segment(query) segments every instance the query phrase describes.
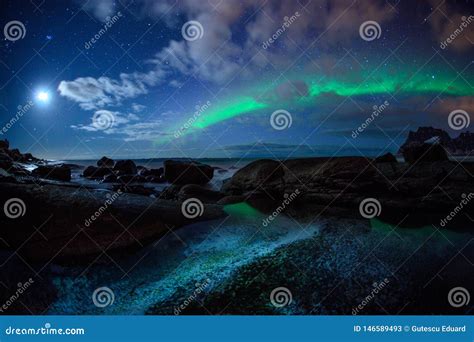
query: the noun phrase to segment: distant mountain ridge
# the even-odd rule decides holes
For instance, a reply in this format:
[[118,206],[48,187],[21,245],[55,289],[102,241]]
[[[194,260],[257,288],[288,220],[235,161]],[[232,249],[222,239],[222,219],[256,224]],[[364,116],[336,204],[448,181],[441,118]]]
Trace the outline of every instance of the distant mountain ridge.
[[405,148],[412,144],[421,144],[427,142],[429,143],[435,141],[444,147],[451,155],[470,155],[474,150],[474,133],[468,132],[464,132],[455,138],[451,138],[447,132],[441,129],[430,127],[419,127],[416,132],[410,131],[407,139],[403,145],[400,148],[398,152],[402,153]]

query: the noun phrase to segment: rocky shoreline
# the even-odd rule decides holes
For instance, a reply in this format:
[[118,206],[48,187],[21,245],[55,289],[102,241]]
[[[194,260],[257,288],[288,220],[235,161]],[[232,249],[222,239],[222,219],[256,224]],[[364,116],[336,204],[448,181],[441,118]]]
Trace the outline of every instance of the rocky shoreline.
[[[136,165],[132,160],[114,161],[106,157],[101,158],[95,166],[87,166],[82,173],[83,177],[102,183],[112,183],[114,191],[102,191],[82,185],[71,183],[71,169],[77,166],[67,164],[53,165],[29,155],[23,155],[17,150],[11,150],[5,140],[0,146],[1,153],[0,200],[4,203],[13,197],[22,199],[27,212],[16,220],[2,216],[2,242],[11,248],[21,247],[20,252],[25,252],[25,257],[42,260],[52,258],[74,236],[79,236],[58,255],[58,260],[97,254],[104,249],[120,249],[143,243],[158,237],[169,229],[174,229],[195,221],[204,221],[226,216],[222,206],[235,203],[246,202],[263,213],[270,214],[283,206],[282,213],[298,219],[313,219],[322,215],[334,215],[340,217],[360,217],[360,204],[367,198],[375,199],[380,206],[376,216],[381,220],[401,226],[424,226],[432,224],[436,226],[465,200],[465,212],[454,216],[445,229],[470,229],[471,217],[464,214],[472,211],[471,195],[474,191],[474,163],[449,161],[441,144],[418,144],[404,149],[404,156],[408,163],[399,163],[393,155],[388,154],[375,159],[360,157],[310,158],[281,161],[263,159],[252,162],[238,171],[224,183],[220,191],[210,189],[206,184],[213,178],[214,167],[193,161],[164,161],[164,168],[150,169]],[[182,215],[182,203],[190,198],[199,200],[203,206],[202,214],[191,220]],[[144,186],[145,181],[170,184],[163,191],[158,192]],[[103,206],[107,207],[92,225],[86,226],[87,219]],[[30,171],[24,166],[26,162],[37,167]],[[34,234],[36,227],[43,225],[40,233]],[[114,193],[117,200],[109,200]]]
[[[10,148],[8,141],[0,141],[0,200],[4,205],[4,214],[1,219],[0,249],[23,260],[40,272],[51,263],[69,266],[87,264],[104,254],[127,253],[143,248],[171,231],[195,223],[225,218],[228,214],[225,209],[230,204],[246,203],[268,217],[262,225],[270,225],[273,218],[281,214],[302,222],[311,222],[319,218],[328,217],[365,219],[374,217],[395,227],[429,227],[472,233],[472,199],[474,195],[474,163],[466,161],[450,161],[443,146],[436,143],[413,143],[404,146],[403,157],[408,162],[399,162],[391,153],[377,158],[349,157],[295,159],[283,161],[264,159],[251,162],[225,181],[221,189],[212,189],[206,184],[213,179],[215,167],[194,161],[167,160],[162,168],[152,169],[137,165],[131,160],[113,160],[104,156],[96,164],[84,168],[71,164],[54,164]],[[79,170],[83,178],[95,182],[93,187],[71,181],[71,175]],[[198,214],[184,212],[183,206],[189,200],[197,200]],[[19,199],[21,205],[7,215],[6,204],[13,199]],[[362,204],[367,200],[372,200],[372,207],[368,213],[362,213]],[[220,302],[219,295],[215,294],[207,300],[210,306]],[[146,185],[153,183],[164,185],[162,192]],[[244,313],[245,309],[234,308],[233,313]],[[160,313],[162,309],[154,308],[148,313]]]

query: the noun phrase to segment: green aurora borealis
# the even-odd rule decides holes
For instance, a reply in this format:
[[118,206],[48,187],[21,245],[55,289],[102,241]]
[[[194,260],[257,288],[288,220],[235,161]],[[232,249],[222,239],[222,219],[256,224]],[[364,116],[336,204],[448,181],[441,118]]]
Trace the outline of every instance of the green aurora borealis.
[[183,135],[189,134],[237,117],[245,115],[258,115],[262,113],[268,115],[277,109],[300,110],[309,110],[316,105],[321,97],[328,94],[341,97],[380,96],[392,96],[398,99],[404,99],[415,96],[432,95],[433,97],[440,96],[448,96],[452,97],[473,95],[474,91],[465,79],[453,72],[419,70],[415,69],[411,72],[375,72],[362,74],[355,77],[353,73],[347,77],[339,77],[325,76],[321,77],[295,76],[294,81],[304,82],[307,88],[305,93],[295,91],[292,97],[288,99],[282,99],[278,97],[275,90],[280,84],[261,84],[240,92],[242,95],[226,99],[212,104],[212,106],[193,121]]

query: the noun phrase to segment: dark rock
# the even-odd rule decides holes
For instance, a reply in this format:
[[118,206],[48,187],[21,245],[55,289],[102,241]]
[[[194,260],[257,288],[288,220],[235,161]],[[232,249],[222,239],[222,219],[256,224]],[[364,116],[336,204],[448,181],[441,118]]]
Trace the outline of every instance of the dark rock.
[[377,163],[397,163],[397,160],[395,156],[391,153],[387,153],[383,155],[376,158],[375,159],[374,161]]
[[28,162],[35,161],[39,160],[38,159],[34,157],[31,153],[26,153],[24,154],[23,155],[23,161]]
[[142,185],[132,185],[128,184],[126,185],[117,185],[113,187],[114,191],[118,191],[119,190],[126,193],[130,193],[145,196],[157,195],[154,189],[145,187]]
[[118,176],[117,180],[125,184],[136,182],[134,183],[141,183],[145,182],[145,178],[141,176],[137,175],[120,175],[122,176]]
[[164,169],[163,168],[153,169],[149,169],[143,168],[139,171],[139,175],[146,177],[151,176],[157,177],[161,177],[163,175],[164,171]]
[[203,202],[208,203],[215,203],[226,195],[222,193],[217,191],[211,190],[202,186],[194,184],[183,185],[180,190],[178,194],[179,200],[183,201],[189,198],[197,198]]
[[[53,262],[66,264],[83,262],[88,263],[105,250],[109,252],[121,252],[134,248],[141,248],[145,244],[153,241],[174,229],[193,222],[217,219],[226,215],[220,206],[206,205],[202,215],[192,220],[182,216],[181,203],[166,201],[154,198],[126,193],[114,193],[61,185],[44,185],[40,188],[35,184],[22,184],[0,183],[0,204],[13,197],[20,198],[25,205],[24,215],[14,219],[8,219],[3,214],[0,218],[1,224],[0,239],[9,248],[29,262],[48,265]],[[41,236],[31,237],[37,234],[38,224],[41,224]],[[123,234],[125,226],[128,232]]]
[[223,187],[223,191],[232,191],[233,188],[244,189],[255,189],[266,184],[269,184],[275,181],[280,181],[282,176],[284,175],[284,171],[280,162],[272,160],[262,159],[253,162],[236,172],[231,179],[231,181],[226,182]]
[[191,162],[168,160],[164,161],[164,176],[167,181],[174,184],[205,184],[209,182],[213,177],[214,170],[211,166],[192,161]]
[[131,160],[121,160],[116,162],[114,167],[113,169],[117,174],[124,175],[133,175],[137,174],[137,168],[135,163]]
[[100,167],[104,167],[113,168],[115,163],[113,162],[115,161],[109,158],[104,156],[105,157],[103,157],[97,161],[97,166]]
[[217,202],[217,204],[222,205],[226,205],[240,203],[245,201],[246,197],[242,195],[237,195],[235,196],[228,196],[224,197]]
[[37,176],[41,178],[51,179],[63,181],[70,181],[71,179],[71,170],[69,167],[65,166],[50,166],[42,165],[33,170],[32,174]]
[[6,138],[5,140],[0,140],[0,149],[5,149],[5,150],[9,149],[9,142]]
[[117,182],[117,176],[114,174],[110,174],[105,176],[104,177],[102,181],[104,183],[112,183]]
[[166,181],[163,176],[158,177],[156,176],[147,176],[146,178],[146,182],[153,183],[162,183],[166,182]]
[[160,197],[162,199],[168,200],[172,200],[174,201],[178,200],[178,195],[181,188],[181,186],[179,185],[171,185],[167,187],[161,192]]
[[[262,212],[271,212],[281,205],[285,195],[299,192],[293,201],[285,206],[285,213],[294,217],[313,219],[319,215],[334,215],[338,217],[361,217],[358,207],[365,198],[376,198],[381,204],[382,210],[379,219],[398,225],[401,221],[404,227],[415,227],[432,224],[439,225],[440,220],[459,204],[462,194],[474,193],[474,177],[470,171],[470,164],[446,161],[423,162],[409,165],[405,163],[373,163],[369,159],[358,157],[334,157],[332,158],[315,158],[297,159],[281,162],[265,160],[258,160],[240,170],[222,187],[222,191],[231,196],[242,196],[235,200],[245,199],[247,203]],[[451,224],[450,229],[466,229],[471,225],[466,221],[467,215],[456,215],[456,224]],[[427,160],[441,159],[436,154]],[[229,203],[226,196],[219,204]],[[427,145],[436,150],[440,145]]]
[[13,163],[13,161],[11,157],[6,153],[0,152],[0,168],[4,168],[2,169],[8,170],[12,167]]
[[0,182],[16,182],[16,179],[11,174],[4,170],[5,169],[0,168]]
[[406,162],[412,164],[418,162],[428,162],[447,161],[448,157],[446,152],[444,148],[439,144],[424,144],[413,143],[405,146],[403,150],[403,156]]
[[13,150],[9,150],[9,152],[8,152],[10,156],[14,161],[19,161],[20,163],[23,159],[23,156],[18,149],[11,149]]
[[474,149],[474,133],[467,132],[461,133],[456,139],[452,139],[447,132],[441,129],[437,129],[432,127],[419,127],[416,132],[410,131],[406,141],[399,149],[399,153],[403,154],[405,149],[415,143],[420,144],[427,143],[435,140],[448,151],[451,155],[469,155]]
[[98,178],[102,178],[114,172],[109,168],[103,167],[88,166],[83,172],[83,177],[88,178],[96,179]]

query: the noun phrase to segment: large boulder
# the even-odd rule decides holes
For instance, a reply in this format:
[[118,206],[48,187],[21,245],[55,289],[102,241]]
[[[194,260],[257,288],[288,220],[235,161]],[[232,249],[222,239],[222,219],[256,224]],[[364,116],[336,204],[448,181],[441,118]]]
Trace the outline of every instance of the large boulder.
[[0,140],[0,149],[8,149],[9,147],[9,142],[6,138],[5,140]]
[[223,193],[206,188],[200,185],[193,184],[183,185],[178,194],[179,200],[185,200],[189,198],[197,198],[205,203],[215,203],[225,196]]
[[8,170],[12,167],[13,163],[13,161],[9,154],[0,151],[0,168],[2,168],[6,170]]
[[97,166],[100,167],[104,167],[113,168],[115,163],[114,162],[113,160],[109,158],[104,156],[105,157],[103,157],[97,161]]
[[106,167],[102,167],[88,166],[83,172],[82,176],[86,178],[96,179],[97,178],[102,178],[114,172],[111,169]]
[[153,169],[149,169],[142,167],[139,171],[139,175],[146,177],[152,176],[154,177],[158,177],[158,178],[162,176],[164,172],[164,170],[163,168]]
[[374,161],[377,163],[397,163],[397,160],[395,156],[391,153],[387,153],[381,156],[377,157],[376,157]]
[[121,160],[116,162],[114,167],[113,169],[117,174],[126,175],[133,175],[137,174],[137,167],[135,163],[131,160]]
[[214,170],[211,166],[203,164],[193,161],[184,161],[166,160],[164,163],[164,178],[169,182],[175,184],[206,184],[212,179],[214,174]]
[[445,149],[439,144],[416,143],[412,143],[404,147],[403,152],[403,156],[406,162],[413,164],[419,162],[430,162],[447,161],[448,157]]
[[11,158],[15,161],[21,162],[23,160],[23,156],[19,150],[20,149],[11,149],[13,150],[8,150],[8,152]]
[[[15,219],[9,219],[4,215],[0,215],[0,240],[23,259],[38,263],[38,267],[52,263],[88,263],[106,250],[110,252],[123,252],[132,248],[140,248],[168,233],[170,229],[175,229],[193,222],[211,220],[227,216],[220,206],[206,204],[201,216],[191,219],[184,216],[181,209],[181,203],[166,201],[150,197],[120,192],[97,191],[80,187],[57,185],[46,185],[39,187],[35,184],[0,183],[0,203],[4,203],[12,197],[21,199],[23,207],[21,214]],[[37,225],[41,223],[41,236],[36,236]],[[124,227],[127,227],[128,234],[124,234]]]
[[260,187],[276,181],[280,181],[284,174],[284,170],[281,163],[277,161],[264,159],[253,162],[236,172],[233,176],[230,181],[226,182],[223,187],[224,191],[232,192],[232,190],[237,190],[240,194],[243,190],[250,189],[256,189]]
[[127,175],[121,175],[117,177],[117,180],[122,183],[126,184],[131,183],[141,183],[145,182],[145,178],[141,176],[137,175],[125,174]]
[[42,178],[51,179],[63,181],[71,181],[71,169],[68,167],[63,165],[59,166],[47,165],[42,165],[33,170],[32,174]]

